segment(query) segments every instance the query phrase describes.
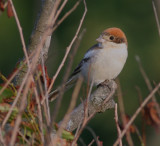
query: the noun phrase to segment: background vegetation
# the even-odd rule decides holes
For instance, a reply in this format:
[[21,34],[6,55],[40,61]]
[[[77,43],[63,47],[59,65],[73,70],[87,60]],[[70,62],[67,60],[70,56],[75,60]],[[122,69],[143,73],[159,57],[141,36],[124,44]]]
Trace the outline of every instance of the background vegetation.
[[[126,113],[131,116],[139,106],[139,99],[135,87],[138,86],[141,90],[144,99],[149,94],[148,90],[135,59],[135,55],[140,56],[143,66],[151,81],[160,82],[160,64],[159,60],[160,48],[160,39],[158,33],[156,22],[154,14],[151,0],[133,0],[135,1],[121,0],[118,1],[114,0],[110,1],[102,0],[101,1],[95,0],[86,0],[88,11],[82,27],[86,29],[86,32],[83,38],[75,58],[73,68],[77,65],[83,56],[87,49],[97,42],[95,40],[103,30],[109,27],[120,27],[125,33],[128,40],[128,46],[129,56],[125,66],[119,77],[123,94]],[[17,27],[14,18],[8,18],[6,13],[2,13],[0,16],[0,70],[6,77],[13,70],[17,61],[24,57]],[[66,47],[68,46],[75,33],[84,10],[83,4],[81,3],[74,13],[63,22],[58,28],[52,37],[52,44],[47,62],[47,66],[50,76],[53,76],[65,52]],[[98,115],[93,119],[91,120],[88,126],[92,128],[101,141],[103,141],[104,145],[112,145],[117,137],[117,133],[114,118],[114,110],[110,110]],[[27,45],[29,43],[30,33],[31,35],[40,7],[40,1],[24,0],[16,0],[14,2],[23,30],[26,43]],[[149,126],[147,129],[147,141],[148,145],[157,145],[160,141],[158,138],[160,136],[159,131],[154,129]],[[61,119],[68,106],[69,101],[72,90],[65,94],[65,98],[61,109],[61,114],[57,120]],[[92,135],[86,129],[81,136],[85,143],[88,144],[92,139]],[[56,81],[56,85],[59,85],[62,81],[62,79],[66,65]],[[70,1],[66,6],[61,15],[62,15],[71,8],[74,1]],[[136,119],[135,123],[141,132],[141,119],[140,117]],[[136,135],[132,134],[135,145],[141,145]]]

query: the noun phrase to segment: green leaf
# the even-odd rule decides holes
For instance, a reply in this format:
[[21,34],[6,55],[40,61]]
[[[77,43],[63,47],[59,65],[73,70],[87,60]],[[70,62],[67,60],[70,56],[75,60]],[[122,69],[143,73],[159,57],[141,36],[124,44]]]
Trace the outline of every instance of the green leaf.
[[74,136],[71,132],[64,130],[63,130],[62,134],[62,138],[67,140],[71,140],[71,142],[74,138]]
[[[1,105],[0,103],[0,112],[3,113],[7,113],[10,109],[11,105],[6,103],[2,103]],[[10,116],[8,120],[10,123],[13,119],[14,120],[18,113],[18,108],[16,107],[14,107]]]
[[[2,93],[1,95],[0,93],[0,103],[1,103],[3,99],[9,98],[13,96],[14,96],[13,92],[10,88],[6,88]],[[4,87],[1,85],[0,88],[0,90]]]

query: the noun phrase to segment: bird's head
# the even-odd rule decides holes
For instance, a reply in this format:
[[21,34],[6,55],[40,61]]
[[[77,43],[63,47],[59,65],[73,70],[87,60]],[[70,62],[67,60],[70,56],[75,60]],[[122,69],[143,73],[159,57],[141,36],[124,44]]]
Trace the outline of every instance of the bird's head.
[[95,40],[100,43],[105,44],[109,42],[113,43],[114,44],[120,44],[125,43],[127,46],[127,41],[126,37],[124,33],[121,29],[117,28],[113,27],[115,28],[109,28],[103,31],[98,39]]

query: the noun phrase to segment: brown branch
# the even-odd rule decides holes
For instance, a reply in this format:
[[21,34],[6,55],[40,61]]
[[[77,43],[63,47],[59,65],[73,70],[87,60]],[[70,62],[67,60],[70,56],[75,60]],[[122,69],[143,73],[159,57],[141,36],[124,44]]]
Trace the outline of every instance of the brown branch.
[[[144,70],[142,65],[141,62],[140,57],[138,56],[136,56],[136,60],[139,66],[139,69],[141,73],[148,88],[150,92],[153,90],[152,86],[148,77]],[[157,103],[155,106],[159,117],[160,117],[160,109]],[[156,97],[157,96],[153,95],[152,100],[153,102],[157,102]]]
[[[89,106],[88,108],[89,102],[89,97],[90,97],[93,86],[93,82],[92,82],[89,88],[89,92],[85,101],[83,102],[82,100],[83,107],[84,107],[83,111],[84,109],[84,117],[82,121],[82,125],[80,129],[79,127],[79,130],[76,131],[76,135],[73,141],[71,146],[74,146],[75,145],[77,141],[80,136],[80,135],[87,124],[93,117],[95,114],[95,112],[90,115],[88,114],[89,110],[88,112]],[[80,126],[81,122],[80,120],[80,124],[77,126]],[[105,100],[104,101],[105,103]]]
[[13,146],[15,143],[17,135],[18,130],[22,119],[22,114],[26,106],[25,107],[26,103],[26,100],[28,91],[32,78],[31,74],[28,78],[24,91],[22,97],[21,103],[19,108],[19,112],[16,119],[14,128],[13,129],[12,135],[11,139],[10,144],[11,145]]
[[29,58],[27,52],[27,51],[24,39],[22,28],[19,21],[15,8],[13,4],[12,0],[9,0],[10,3],[13,11],[13,15],[14,14],[17,25],[19,31],[22,44],[24,53],[25,55],[28,67],[30,67]]
[[69,121],[71,112],[74,108],[75,107],[79,92],[83,81],[84,80],[80,78],[77,82],[75,86],[75,88],[73,92],[71,101],[68,109],[61,123],[60,122],[60,126],[57,132],[56,133],[56,134],[52,140],[50,145],[56,145],[56,141],[57,137],[60,137],[63,131],[63,130],[66,126],[66,125],[68,122]]
[[[106,85],[100,86],[98,87],[89,98],[88,103],[88,114],[86,120],[84,120],[85,116],[85,107],[84,105],[85,101],[76,108],[73,111],[70,115],[70,119],[67,124],[65,128],[66,129],[69,131],[72,131],[76,129],[77,128],[79,129],[75,137],[76,137],[73,142],[72,144],[73,146],[75,142],[76,143],[77,140],[80,135],[81,132],[86,125],[96,113],[103,112],[108,109],[114,108],[115,104],[114,99],[113,101],[113,96],[117,87],[116,83],[114,81],[110,81],[105,84]],[[80,126],[82,122],[83,121],[84,121],[81,127]],[[55,132],[53,135],[56,136]],[[58,124],[61,125],[61,122]]]
[[38,120],[41,132],[40,133],[42,142],[44,143],[44,138],[43,125],[42,115],[42,111],[40,101],[36,88],[34,87],[35,96],[37,104],[38,118],[40,120]]
[[86,126],[85,129],[87,129],[92,135],[94,139],[92,139],[96,142],[97,146],[99,145],[99,142],[96,134],[93,130],[93,129],[88,126]]
[[51,83],[48,89],[48,93],[49,93],[55,81],[55,79],[56,79],[64,64],[70,51],[73,44],[78,36],[79,33],[82,25],[87,12],[87,8],[85,0],[84,1],[85,10],[82,17],[80,21],[80,23],[76,32],[76,33],[68,47],[67,46],[66,52],[63,59],[56,72],[52,79]]
[[[158,11],[155,6],[155,2],[152,0],[152,4],[155,17],[158,29],[159,37],[160,35],[160,23],[158,17]],[[158,2],[157,6],[160,6],[158,4],[160,4],[157,0],[157,4]]]
[[[114,108],[115,103],[113,99],[113,96],[117,87],[115,82],[114,81],[110,81],[107,85],[101,86],[100,86],[93,92],[89,98],[88,105],[88,117],[92,116],[93,115],[98,112],[103,112],[107,109]],[[83,121],[84,117],[84,104],[82,103],[71,113],[69,122],[67,124],[66,128],[68,131],[72,131],[76,129],[81,122]]]
[[[118,135],[119,138],[121,135],[121,131],[118,123],[118,119],[117,106],[117,102],[115,105],[115,121],[117,129]],[[122,146],[122,139],[120,139],[119,144],[119,146]]]
[[2,135],[2,130],[0,126],[0,145],[6,146],[5,140],[4,139]]
[[[123,97],[121,89],[121,87],[119,79],[115,80],[117,81],[118,87],[117,91],[118,95],[118,99],[120,114],[123,126],[124,127],[125,127],[127,123],[126,119],[126,115],[124,106]],[[134,145],[130,134],[130,131],[127,131],[126,134],[126,139],[129,145],[129,146],[133,146]]]
[[148,97],[145,98],[145,99],[140,106],[136,111],[133,116],[132,116],[130,120],[125,127],[121,134],[121,135],[116,141],[113,146],[117,146],[121,138],[122,140],[123,136],[127,133],[126,132],[137,116],[148,102],[158,90],[160,87],[160,82],[154,89],[148,96]]
[[17,103],[19,99],[24,86],[26,81],[27,81],[29,74],[30,71],[28,69],[28,71],[23,79],[22,83],[18,91],[16,98],[15,98],[13,103],[9,111],[5,117],[4,121],[3,119],[2,128],[3,128],[8,120],[13,110],[13,109]]
[[[11,81],[15,78],[15,76],[19,73],[17,72],[21,72],[20,71],[24,66],[26,64],[26,60],[24,60],[23,65],[22,65],[17,69],[15,69],[17,70],[12,73],[11,77],[9,77],[9,78],[5,84],[4,84],[2,89],[0,91],[0,96],[3,92],[11,82],[12,85]],[[32,56],[33,58],[34,53],[33,51],[31,55],[30,53],[29,60]]]
[[[146,146],[146,135],[145,126],[144,113],[144,108],[142,108],[141,113],[142,129],[142,139],[144,146]],[[139,101],[140,106],[143,100],[141,90],[137,85],[136,88],[138,94],[139,100]],[[158,91],[157,90],[157,92],[158,92]]]
[[76,10],[76,9],[80,3],[80,1],[81,0],[77,1],[73,7],[67,12],[65,14],[54,26],[52,30],[53,33],[57,28],[69,15],[75,10]]
[[[45,0],[40,16],[36,26],[33,31],[30,42],[28,49],[28,54],[30,54],[34,51],[35,51],[36,49],[37,53],[34,57],[34,58],[35,59],[30,62],[35,62],[35,64],[34,66],[36,66],[38,62],[36,62],[41,60],[40,52],[43,52],[44,56],[44,63],[47,58],[48,54],[48,52],[49,48],[51,39],[51,31],[50,27],[54,27],[51,25],[53,19],[56,14],[56,12],[61,1],[62,0]],[[15,82],[14,80],[15,85],[20,85],[27,71],[27,68],[23,68],[17,75],[15,78]],[[35,67],[31,68],[33,69]],[[38,57],[38,61],[37,59]]]

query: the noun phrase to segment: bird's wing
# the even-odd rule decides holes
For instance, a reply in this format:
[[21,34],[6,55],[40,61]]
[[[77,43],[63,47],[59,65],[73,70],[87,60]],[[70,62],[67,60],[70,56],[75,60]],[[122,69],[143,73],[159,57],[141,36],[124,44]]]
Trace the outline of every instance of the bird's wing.
[[77,76],[81,71],[81,69],[83,65],[84,64],[89,61],[92,57],[94,54],[95,56],[95,52],[93,51],[95,51],[102,48],[100,44],[98,44],[100,43],[96,44],[89,49],[88,50],[84,56],[84,58],[83,59],[75,69],[71,75],[69,79],[69,80],[73,78],[71,77]]
[[[88,50],[85,55],[83,59],[75,69],[69,78],[69,79],[65,85],[65,90],[66,90],[73,86],[76,82],[79,76],[83,65],[89,61],[90,61],[90,60],[93,56],[94,55],[95,55],[94,51],[98,49],[101,49],[102,48],[100,44],[97,44],[93,46],[89,49]],[[53,101],[58,96],[59,92],[59,88],[62,88],[60,87],[57,89],[50,93],[49,98],[50,101]]]

